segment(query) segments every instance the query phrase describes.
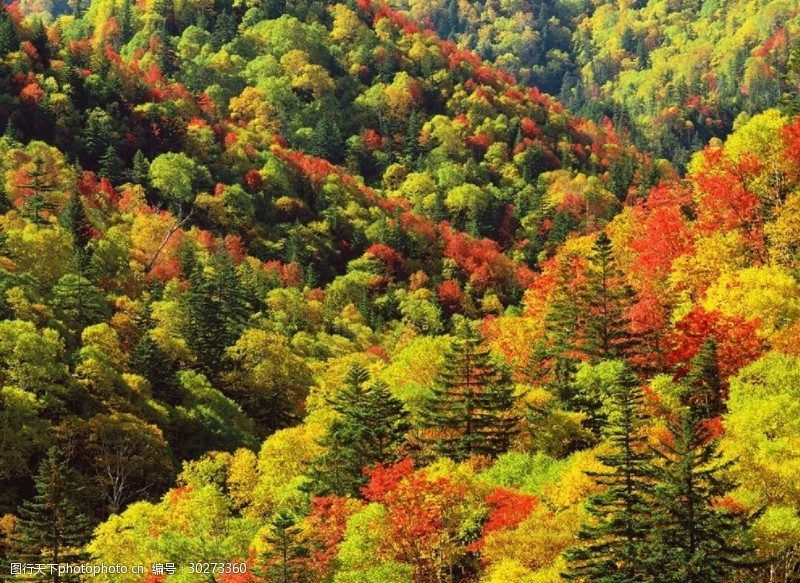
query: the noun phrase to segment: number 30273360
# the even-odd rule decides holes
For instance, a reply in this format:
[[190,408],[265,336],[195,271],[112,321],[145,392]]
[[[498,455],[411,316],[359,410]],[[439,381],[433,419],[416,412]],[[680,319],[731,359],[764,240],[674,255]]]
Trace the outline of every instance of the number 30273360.
[[221,562],[196,562],[188,564],[190,574],[242,574],[247,572],[247,565],[243,562],[239,563]]

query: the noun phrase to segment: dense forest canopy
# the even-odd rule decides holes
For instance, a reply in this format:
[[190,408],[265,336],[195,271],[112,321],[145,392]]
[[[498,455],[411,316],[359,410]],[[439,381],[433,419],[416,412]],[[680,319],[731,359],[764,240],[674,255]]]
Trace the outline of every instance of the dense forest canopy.
[[[0,488],[0,569],[5,577],[22,564],[140,564],[145,572],[103,573],[96,580],[114,582],[520,582],[790,583],[800,577],[799,401],[800,373],[800,54],[796,7],[781,1],[715,3],[466,1],[122,0],[19,1],[0,9]],[[191,572],[196,563],[223,565],[210,574]]]

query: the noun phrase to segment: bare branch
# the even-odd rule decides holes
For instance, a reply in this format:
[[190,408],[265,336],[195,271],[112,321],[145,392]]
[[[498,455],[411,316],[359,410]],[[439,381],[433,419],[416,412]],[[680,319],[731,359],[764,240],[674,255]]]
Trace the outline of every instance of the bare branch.
[[[164,238],[161,243],[147,263],[145,267],[145,273],[149,272],[152,268],[161,252],[167,244],[174,233],[187,223],[192,216],[194,209],[193,207],[186,216],[181,218],[181,210],[178,209],[177,221],[170,229]],[[160,205],[155,208],[160,211]]]

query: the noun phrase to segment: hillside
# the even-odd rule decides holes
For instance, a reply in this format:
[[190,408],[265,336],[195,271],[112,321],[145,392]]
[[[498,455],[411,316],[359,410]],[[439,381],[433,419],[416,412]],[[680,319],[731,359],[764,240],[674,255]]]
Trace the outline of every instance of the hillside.
[[797,89],[797,80],[787,76],[790,52],[797,44],[800,21],[796,3],[779,0],[752,1],[746,0],[693,2],[640,0],[631,3],[575,0],[543,1],[393,0],[392,5],[407,12],[416,21],[428,23],[444,37],[452,39],[459,47],[473,50],[523,82],[559,98],[570,109],[592,119],[612,118],[616,127],[630,131],[640,149],[668,159],[682,169],[693,153],[714,137],[723,138],[729,134],[739,114],[751,115],[777,105],[781,94],[789,88]]
[[[142,2],[97,0],[64,8],[14,3],[0,13],[0,289],[0,570],[18,561],[146,565],[146,572],[99,576],[98,581],[550,582],[566,574],[578,581],[688,581],[687,564],[702,581],[792,581],[797,535],[795,384],[798,361],[797,202],[800,198],[800,122],[790,116],[794,97],[736,106],[751,113],[695,154],[681,177],[657,141],[610,119],[578,117],[543,90],[512,78],[502,54],[462,49],[457,25],[443,38],[405,13],[378,2]],[[232,565],[201,579],[194,564],[210,561]],[[460,24],[503,23],[477,14],[457,17]],[[152,573],[153,564],[177,564],[177,573]],[[609,8],[603,5],[588,13],[581,27]],[[412,14],[434,6],[403,5]]]

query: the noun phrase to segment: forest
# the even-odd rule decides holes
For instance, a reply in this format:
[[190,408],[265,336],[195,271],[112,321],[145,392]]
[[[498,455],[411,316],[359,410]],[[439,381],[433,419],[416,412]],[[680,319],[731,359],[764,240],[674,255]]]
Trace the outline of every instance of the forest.
[[800,582],[800,9],[792,0],[16,0],[0,10],[0,580],[70,583],[794,583]]

